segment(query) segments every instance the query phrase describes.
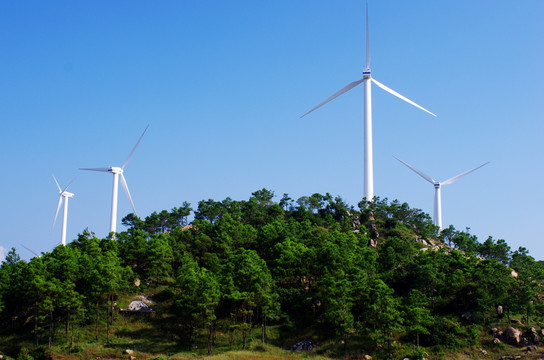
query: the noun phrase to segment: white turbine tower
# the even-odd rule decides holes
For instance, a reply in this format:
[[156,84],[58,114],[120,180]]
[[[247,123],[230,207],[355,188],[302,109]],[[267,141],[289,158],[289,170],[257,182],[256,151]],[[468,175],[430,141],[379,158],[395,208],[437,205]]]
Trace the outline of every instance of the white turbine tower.
[[72,183],[75,179],[75,178],[62,190],[57,180],[54,175],[52,175],[55,182],[59,191],[59,198],[56,212],[52,228],[53,229],[55,225],[59,212],[61,206],[64,198],[63,219],[61,237],[61,242],[64,247],[66,244],[66,233],[67,223],[68,203],[68,199],[74,197],[74,194],[67,191],[68,188]]
[[370,64],[370,51],[369,36],[368,13],[368,4],[366,10],[366,65],[363,71],[363,78],[355,81],[349,84],[301,116],[301,118],[329,102],[362,83],[364,84],[364,187],[363,196],[369,201],[373,201],[374,195],[373,170],[373,156],[372,133],[372,112],[371,89],[371,83],[373,83],[391,94],[436,117],[436,115],[383,84],[374,79],[371,75]]
[[131,204],[133,210],[136,215],[136,210],[130,194],[126,180],[123,174],[124,169],[130,160],[141,141],[147,130],[149,126],[149,124],[145,129],[141,136],[129,155],[126,160],[121,167],[112,167],[112,166],[105,168],[80,168],[80,170],[85,170],[111,173],[114,176],[113,181],[112,204],[110,223],[110,233],[116,233],[117,214],[117,210],[118,188],[119,176],[121,179],[121,183],[126,194]]
[[395,159],[402,163],[409,168],[433,185],[435,190],[434,200],[433,219],[433,223],[437,226],[442,230],[442,215],[441,192],[441,186],[450,184],[458,180],[462,177],[480,168],[489,163],[489,161],[472,169],[467,171],[441,182],[434,180],[433,178],[417,169],[405,162],[394,156]]

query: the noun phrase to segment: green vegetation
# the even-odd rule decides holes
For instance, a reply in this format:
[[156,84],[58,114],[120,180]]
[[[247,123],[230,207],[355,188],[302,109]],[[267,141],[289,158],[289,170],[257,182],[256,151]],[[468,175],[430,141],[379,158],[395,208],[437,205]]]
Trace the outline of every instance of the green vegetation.
[[[4,358],[37,360],[51,356],[56,359],[120,358],[128,348],[137,358],[176,359],[208,356],[212,359],[270,359],[311,357],[360,358],[367,354],[377,358],[454,358],[461,349],[477,358],[481,348],[494,354],[511,350],[504,343],[493,344],[490,327],[506,328],[514,317],[524,324],[516,326],[527,334],[531,326],[538,329],[544,318],[544,264],[533,259],[524,247],[512,252],[505,240],[488,238],[482,243],[467,232],[450,227],[439,233],[427,214],[404,203],[376,198],[373,202],[361,201],[357,209],[330,195],[313,194],[294,201],[285,193],[277,204],[272,191],[261,189],[248,200],[200,201],[191,224],[187,220],[193,211],[188,203],[168,211],[152,214],[143,220],[131,214],[122,220],[127,230],[102,240],[87,231],[68,244],[25,263],[12,248],[0,268],[0,353]],[[313,353],[291,353],[284,350],[306,338],[318,344]],[[125,312],[133,300],[151,300],[153,312]]]

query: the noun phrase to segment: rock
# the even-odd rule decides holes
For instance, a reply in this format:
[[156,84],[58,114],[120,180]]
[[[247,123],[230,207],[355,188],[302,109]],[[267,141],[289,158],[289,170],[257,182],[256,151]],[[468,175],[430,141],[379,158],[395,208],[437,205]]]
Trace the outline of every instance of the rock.
[[511,276],[512,278],[516,278],[518,277],[518,273],[514,270],[511,271]]
[[492,334],[496,334],[498,332],[498,328],[494,327],[490,329],[490,330]]
[[[360,225],[360,219],[358,217],[354,217],[352,221],[352,224],[353,228],[358,228]],[[350,215],[349,212],[348,215]]]
[[130,356],[129,359],[132,360],[136,360],[136,357],[132,356]]
[[487,351],[483,349],[479,349],[482,355],[487,355]]
[[127,349],[123,352],[128,355],[132,355],[134,351],[130,349]]
[[534,327],[531,327],[528,332],[527,335],[528,339],[531,344],[539,343],[540,342],[540,338],[537,331]]
[[368,355],[364,355],[364,359],[367,360],[372,360],[372,357],[371,356],[367,354]]
[[469,320],[471,318],[471,314],[470,312],[466,312],[462,314],[461,317],[466,320]]
[[519,330],[512,327],[508,327],[506,331],[504,332],[503,337],[503,341],[508,344],[513,345],[519,346],[521,344],[522,338],[522,332]]
[[519,320],[515,319],[511,319],[510,322],[511,324],[522,325],[522,322]]
[[527,346],[526,351],[528,352],[532,351],[536,351],[537,350],[537,346],[533,345],[529,345],[531,346]]
[[496,338],[494,338],[493,341],[494,345],[497,345],[501,343],[500,339]]
[[311,340],[303,340],[292,346],[289,350],[290,351],[312,351],[316,346],[315,342],[314,342]]
[[498,307],[497,305],[497,312],[499,315],[503,314],[503,308],[500,304]]
[[370,223],[368,227],[368,229],[370,233],[371,239],[375,239],[379,237],[379,233],[378,232],[375,224],[374,223]]
[[150,307],[151,303],[152,303],[149,299],[142,296],[141,295],[141,300],[135,300],[130,303],[128,309],[120,309],[121,312],[136,313],[149,313],[154,312],[154,309]]

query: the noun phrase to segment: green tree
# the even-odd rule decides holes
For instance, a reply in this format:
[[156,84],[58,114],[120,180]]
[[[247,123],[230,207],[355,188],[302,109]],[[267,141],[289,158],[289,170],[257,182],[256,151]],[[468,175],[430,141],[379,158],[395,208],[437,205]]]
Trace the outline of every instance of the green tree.
[[483,257],[487,259],[495,259],[503,264],[507,265],[510,259],[510,248],[506,242],[502,239],[498,239],[496,243],[490,235],[484,242],[478,246],[478,253]]
[[154,235],[151,240],[147,244],[147,265],[148,275],[150,279],[154,280],[155,284],[158,285],[160,281],[168,278],[172,272],[172,263],[174,259],[172,250],[165,234]]
[[275,195],[273,191],[268,190],[265,188],[263,188],[252,193],[252,197],[254,197],[258,202],[261,207],[265,207],[265,208],[270,206],[273,204],[272,199],[273,199]]
[[[277,297],[274,292],[274,282],[265,261],[259,257],[257,253],[253,250],[248,250],[240,248],[229,257],[225,270],[227,275],[223,280],[226,285],[227,292],[224,296],[235,304],[234,320],[240,316],[242,320],[241,323],[234,325],[234,329],[239,329],[242,331],[243,343],[243,349],[246,349],[246,343],[247,331],[250,330],[255,310],[262,312],[267,310],[270,316],[270,310],[274,308]],[[264,317],[263,324],[263,335],[266,331],[265,324],[266,322]]]
[[215,275],[204,268],[201,268],[198,277],[198,288],[197,290],[200,294],[200,300],[198,306],[200,318],[207,332],[207,338],[208,354],[211,354],[213,341],[214,329],[214,324],[217,318],[216,312],[221,296],[220,285]]
[[76,289],[76,285],[82,278],[82,270],[80,266],[80,253],[79,249],[68,246],[58,245],[52,253],[44,255],[45,266],[49,275],[58,280],[58,292],[55,301],[55,309],[65,317],[65,335],[67,343],[71,332],[71,346],[74,347],[74,323],[81,314],[84,298]]
[[186,226],[188,223],[188,217],[191,213],[192,209],[191,204],[185,201],[180,207],[175,207],[171,209],[169,220],[169,226],[172,230],[178,226]]
[[392,351],[393,331],[400,330],[402,325],[403,319],[399,310],[399,301],[394,295],[394,290],[389,287],[381,280],[377,279],[372,286],[370,299],[370,309],[373,316],[372,322],[374,329],[370,329],[372,338],[378,343],[386,346],[386,354],[387,358],[392,358]]
[[197,263],[190,255],[185,254],[174,284],[175,304],[177,312],[185,322],[189,324],[189,347],[193,348],[195,327],[200,323],[207,330],[208,354],[212,352],[212,344],[214,324],[216,319],[216,309],[220,301],[221,295],[219,283],[215,275],[211,272],[204,268],[200,268]]
[[284,193],[283,196],[280,201],[279,204],[285,211],[287,211],[291,208],[292,208],[293,201],[292,197],[291,199],[287,193]]
[[420,335],[430,335],[430,327],[434,324],[434,319],[429,308],[429,302],[425,294],[417,289],[412,289],[405,301],[404,312],[404,316],[406,326],[406,330],[410,335],[414,336],[414,344],[418,349],[420,345]]

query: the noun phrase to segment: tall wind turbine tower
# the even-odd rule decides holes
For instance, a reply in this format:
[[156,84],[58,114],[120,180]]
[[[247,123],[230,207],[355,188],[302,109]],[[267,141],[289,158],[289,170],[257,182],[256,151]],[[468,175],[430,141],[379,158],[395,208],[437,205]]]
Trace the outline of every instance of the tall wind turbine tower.
[[68,199],[74,197],[74,194],[67,191],[68,188],[72,183],[75,179],[70,182],[64,189],[61,189],[57,180],[54,175],[52,175],[55,182],[59,191],[59,198],[56,212],[52,228],[53,229],[55,225],[59,212],[61,206],[64,198],[63,218],[61,236],[61,242],[64,247],[66,244],[66,235],[67,223],[68,203]]
[[434,224],[439,227],[440,231],[442,230],[442,215],[441,192],[441,187],[452,183],[458,180],[462,177],[480,168],[489,163],[489,161],[472,169],[467,171],[441,182],[434,180],[433,178],[396,157],[393,157],[412,170],[433,185],[435,190],[434,200],[433,219]]
[[383,84],[374,79],[371,74],[370,63],[369,23],[368,20],[368,4],[366,10],[366,65],[363,71],[363,78],[355,81],[349,84],[301,116],[301,118],[336,98],[360,84],[363,83],[364,93],[364,184],[363,197],[369,201],[373,201],[374,195],[373,168],[373,155],[372,132],[372,112],[371,83],[375,84],[379,87],[393,95],[436,117],[436,115]]
[[112,203],[110,223],[110,233],[116,233],[117,214],[117,210],[118,188],[119,178],[121,179],[121,183],[126,194],[131,204],[133,210],[136,215],[136,210],[128,188],[126,180],[123,174],[124,173],[124,169],[130,160],[139,145],[149,126],[148,124],[138,141],[125,161],[121,167],[112,167],[112,166],[104,168],[80,168],[80,170],[96,171],[101,172],[105,172],[113,174],[113,180]]

